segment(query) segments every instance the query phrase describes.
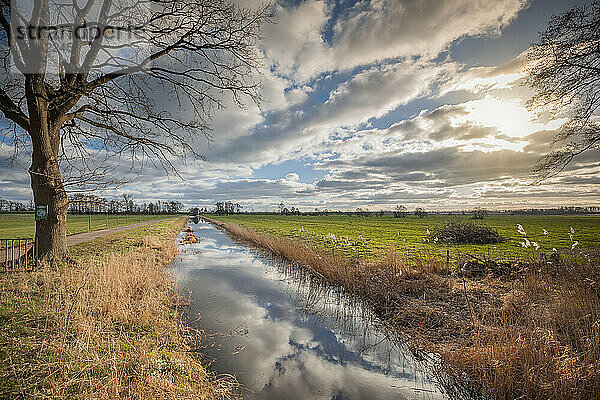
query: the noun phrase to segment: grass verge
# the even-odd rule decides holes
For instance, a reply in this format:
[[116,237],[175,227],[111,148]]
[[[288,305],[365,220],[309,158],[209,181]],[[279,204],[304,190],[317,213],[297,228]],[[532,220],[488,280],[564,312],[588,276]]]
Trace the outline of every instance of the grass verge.
[[178,312],[178,298],[172,286],[172,278],[163,270],[176,254],[175,238],[184,222],[180,217],[118,233],[71,248],[74,262],[44,267],[33,273],[0,276],[0,398],[37,398],[156,399],[227,398],[231,389],[231,381],[210,376],[191,354],[189,337]]
[[[450,274],[443,260],[434,258],[405,261],[393,247],[370,259],[352,258],[326,251],[301,241],[268,235],[230,223],[208,220],[229,232],[233,237],[255,245],[285,259],[298,263],[326,282],[343,287],[347,292],[364,300],[385,320],[401,332],[407,334],[415,347],[439,353],[444,360],[443,383],[452,398],[471,398],[477,395],[487,398],[511,399],[516,398],[539,399],[558,398],[581,399],[600,398],[600,271],[598,255],[544,257],[524,263],[503,264],[501,268],[482,275],[460,270]],[[484,264],[465,261],[465,269]]]

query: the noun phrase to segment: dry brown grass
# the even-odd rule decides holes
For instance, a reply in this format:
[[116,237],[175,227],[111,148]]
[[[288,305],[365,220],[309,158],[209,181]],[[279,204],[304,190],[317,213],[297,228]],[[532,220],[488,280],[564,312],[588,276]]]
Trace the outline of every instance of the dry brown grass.
[[[176,255],[175,230],[163,237],[145,236],[137,247],[124,254],[118,252],[110,253],[81,262],[61,265],[57,267],[44,266],[40,272],[30,275],[7,277],[13,283],[3,282],[1,295],[6,300],[2,304],[3,317],[11,328],[6,351],[2,360],[0,396],[10,398],[157,399],[229,398],[233,381],[213,377],[191,356],[188,336],[177,309],[178,299],[173,289],[171,276],[165,272],[164,267]],[[16,318],[5,315],[16,310]]]
[[482,382],[486,382],[497,398],[513,398],[519,396],[525,398],[600,399],[600,303],[597,283],[600,277],[598,264],[580,258],[569,260],[558,265],[539,264],[523,278],[521,282],[503,296],[503,306],[489,311],[481,325],[473,334],[473,344],[465,349],[458,348],[444,355],[450,364],[468,371]]
[[510,267],[514,269],[510,274],[489,275],[482,278],[466,278],[459,274],[450,275],[444,260],[426,258],[408,263],[392,248],[372,260],[349,259],[328,253],[299,241],[267,235],[229,223],[209,221],[225,229],[235,238],[255,245],[287,260],[295,262],[311,271],[318,279],[339,286],[370,304],[378,314],[403,333],[409,335],[416,347],[437,352],[444,358],[443,382],[453,398],[469,398],[478,394],[488,398],[563,399],[585,399],[600,398],[600,276],[599,258],[570,257],[550,262],[544,259]]

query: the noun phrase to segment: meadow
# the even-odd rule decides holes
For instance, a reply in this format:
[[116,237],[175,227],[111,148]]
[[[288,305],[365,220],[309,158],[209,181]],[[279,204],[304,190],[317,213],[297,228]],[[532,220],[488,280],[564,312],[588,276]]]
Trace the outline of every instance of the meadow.
[[[450,251],[451,256],[468,253],[493,259],[526,259],[543,252],[547,253],[556,250],[562,252],[596,248],[600,247],[600,216],[596,215],[490,215],[482,220],[474,220],[468,215],[449,215],[431,214],[423,218],[411,215],[401,218],[395,218],[390,215],[382,216],[334,215],[304,216],[294,216],[251,214],[236,214],[232,215],[210,215],[210,217],[225,222],[231,222],[247,228],[277,236],[304,240],[334,252],[340,252],[349,257],[375,257],[379,250],[392,246],[408,259],[426,256],[446,256],[446,251]],[[507,240],[498,244],[478,245],[463,244],[459,245],[443,244],[436,240],[435,231],[449,221],[464,222],[473,222],[494,228]],[[519,233],[518,225],[524,229]]]
[[[133,223],[153,220],[166,217],[166,215],[111,215],[97,214],[89,216],[87,215],[81,215],[69,214],[67,217],[67,235],[70,235],[88,231],[88,224],[91,230],[96,230],[125,225]],[[35,219],[33,213],[2,213],[0,216],[0,238],[4,239],[17,238],[33,238],[35,234]]]

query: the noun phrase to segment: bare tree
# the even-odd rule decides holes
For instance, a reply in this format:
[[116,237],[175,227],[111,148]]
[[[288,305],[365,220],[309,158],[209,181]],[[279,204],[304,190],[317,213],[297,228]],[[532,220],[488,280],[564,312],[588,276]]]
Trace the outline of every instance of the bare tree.
[[4,135],[11,135],[16,151],[26,150],[31,156],[30,173],[35,205],[48,205],[47,220],[37,221],[36,230],[40,256],[54,261],[67,255],[66,238],[67,187],[107,182],[107,177],[124,175],[115,170],[123,163],[138,169],[149,162],[175,172],[174,161],[195,154],[194,137],[209,137],[209,123],[214,110],[223,106],[223,94],[231,94],[236,104],[244,105],[244,98],[258,99],[258,86],[253,77],[262,59],[255,46],[260,38],[260,26],[268,17],[268,8],[246,10],[222,0],[93,0],[79,1],[35,0],[19,6],[19,0],[0,0],[0,36],[4,46],[0,46],[4,62],[1,69],[0,110],[11,125]]
[[407,209],[405,206],[401,205],[396,205],[394,211],[394,217],[399,218],[401,217],[404,218],[406,214],[407,210]]
[[528,102],[528,107],[533,110],[548,111],[553,115],[566,116],[570,118],[562,126],[553,143],[553,150],[541,159],[534,168],[536,183],[551,177],[563,171],[574,158],[584,152],[598,147],[600,140],[600,126],[597,113],[600,102],[600,1],[596,0],[588,4],[577,5],[560,15],[551,18],[546,29],[539,35],[539,43],[534,44],[530,50],[528,62],[526,66],[526,83],[537,92]]
[[132,214],[133,212],[133,200],[131,195],[124,194],[122,195],[123,199],[123,203],[124,211],[129,214]]
[[429,214],[421,207],[416,207],[414,214],[420,218],[423,218],[427,216]]

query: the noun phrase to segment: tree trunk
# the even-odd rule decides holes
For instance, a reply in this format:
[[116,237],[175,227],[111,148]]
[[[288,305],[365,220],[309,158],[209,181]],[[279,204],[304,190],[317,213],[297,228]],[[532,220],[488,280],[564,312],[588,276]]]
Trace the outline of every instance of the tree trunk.
[[66,238],[66,218],[68,206],[68,198],[62,180],[58,160],[58,154],[60,143],[60,125],[50,117],[49,104],[43,75],[39,74],[26,75],[25,85],[30,121],[30,127],[29,131],[32,141],[32,164],[30,168],[31,185],[36,206],[45,205],[48,211],[46,219],[36,221],[36,238],[38,249],[38,255],[40,259],[52,262],[63,259],[68,253]]
[[47,219],[36,221],[36,238],[38,249],[38,255],[40,259],[52,262],[60,260],[67,256],[68,252],[66,237],[66,221],[68,205],[68,198],[63,186],[58,164],[55,160],[47,161],[38,161],[34,155],[32,165],[30,171],[32,188],[36,205],[47,205]]

